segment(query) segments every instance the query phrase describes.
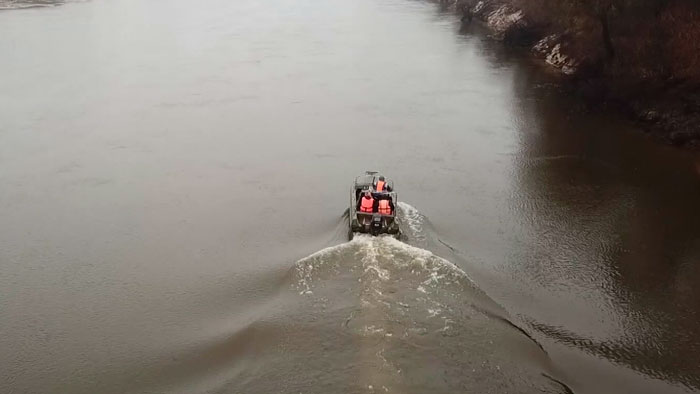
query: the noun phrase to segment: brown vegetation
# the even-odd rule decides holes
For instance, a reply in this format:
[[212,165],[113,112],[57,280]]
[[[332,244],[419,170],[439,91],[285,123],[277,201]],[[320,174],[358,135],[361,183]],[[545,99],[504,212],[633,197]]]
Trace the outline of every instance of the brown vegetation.
[[504,41],[533,47],[533,51],[547,62],[579,82],[579,90],[599,101],[606,101],[619,105],[638,119],[648,124],[673,144],[700,146],[700,1],[696,0],[452,0],[468,21],[474,18],[482,20]]
[[700,84],[700,7],[696,2],[692,5],[686,3],[675,3],[665,9],[660,18],[660,23],[664,28],[664,33],[668,40],[667,52],[667,56],[670,61],[670,71],[674,77],[691,82]]
[[689,0],[510,0],[514,6],[523,10],[528,20],[541,29],[556,33],[565,33],[569,39],[569,55],[579,59],[599,72],[617,78],[652,81],[673,79],[700,83],[700,2]]

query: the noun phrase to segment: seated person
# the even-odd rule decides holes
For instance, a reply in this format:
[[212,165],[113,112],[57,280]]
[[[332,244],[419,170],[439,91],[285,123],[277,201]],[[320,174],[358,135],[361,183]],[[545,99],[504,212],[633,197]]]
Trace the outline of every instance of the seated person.
[[377,202],[372,195],[371,191],[366,191],[363,196],[359,201],[358,199],[357,208],[358,212],[368,213],[372,213],[376,212],[377,208]]
[[373,184],[374,188],[377,192],[390,192],[392,191],[390,186],[389,186],[385,180],[385,177],[380,175],[378,179],[374,185]]
[[383,215],[389,215],[393,214],[394,210],[394,205],[392,200],[390,199],[382,199],[378,201],[378,213],[382,214]]

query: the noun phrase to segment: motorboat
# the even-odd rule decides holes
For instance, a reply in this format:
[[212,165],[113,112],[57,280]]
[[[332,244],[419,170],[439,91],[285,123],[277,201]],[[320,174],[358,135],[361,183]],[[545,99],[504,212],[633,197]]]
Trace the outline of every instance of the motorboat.
[[[366,171],[365,174],[356,177],[354,181],[351,193],[349,213],[350,211],[350,228],[351,234],[358,233],[366,233],[376,236],[382,234],[389,234],[398,238],[400,234],[399,224],[396,218],[397,193],[394,189],[393,181],[385,178],[375,171]],[[362,208],[361,200],[365,195],[369,195],[374,200],[373,209]],[[382,178],[384,185],[381,190],[377,190],[378,183]],[[380,209],[376,208],[381,205],[386,208]],[[390,208],[386,209],[387,204]]]

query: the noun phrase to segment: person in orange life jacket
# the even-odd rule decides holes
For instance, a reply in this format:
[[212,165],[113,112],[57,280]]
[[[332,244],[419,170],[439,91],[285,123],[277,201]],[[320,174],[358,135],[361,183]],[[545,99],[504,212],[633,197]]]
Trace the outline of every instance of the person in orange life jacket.
[[383,215],[391,215],[394,211],[394,207],[393,202],[389,199],[382,199],[378,201],[378,213],[379,213]]
[[364,195],[358,202],[358,206],[357,211],[365,213],[371,213],[376,212],[376,206],[377,202],[368,190]]
[[379,176],[378,180],[377,181],[374,186],[375,190],[378,192],[383,192],[387,191],[389,192],[391,191],[391,187],[389,186],[385,180],[384,176]]

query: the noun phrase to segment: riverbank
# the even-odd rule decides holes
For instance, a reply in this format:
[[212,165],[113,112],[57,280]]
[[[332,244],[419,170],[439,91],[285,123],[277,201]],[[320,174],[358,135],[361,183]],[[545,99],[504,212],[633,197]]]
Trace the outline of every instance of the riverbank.
[[700,148],[700,55],[697,50],[697,44],[700,40],[700,6],[685,0],[674,0],[666,2],[651,0],[632,2],[624,0],[599,0],[586,3],[566,0],[439,0],[444,5],[451,8],[462,17],[463,23],[482,23],[488,28],[493,38],[512,46],[529,48],[533,56],[545,66],[561,74],[565,86],[591,104],[612,107],[626,114],[656,138],[673,145],[691,148]]

